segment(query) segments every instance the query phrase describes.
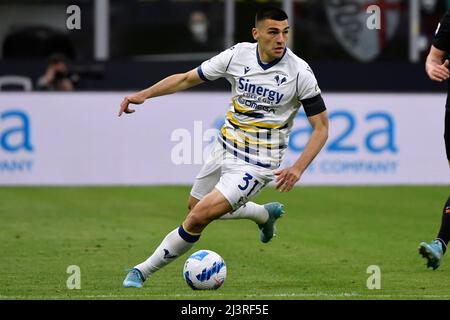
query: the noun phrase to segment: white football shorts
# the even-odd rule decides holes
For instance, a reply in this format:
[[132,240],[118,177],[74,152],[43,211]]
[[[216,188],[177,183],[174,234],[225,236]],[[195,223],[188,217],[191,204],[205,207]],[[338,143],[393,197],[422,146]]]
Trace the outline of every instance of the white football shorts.
[[204,164],[196,178],[190,194],[195,198],[200,200],[215,188],[219,190],[232,206],[233,210],[237,209],[259,193],[261,189],[274,179],[274,169],[264,168],[237,158],[225,150],[219,142],[215,142]]

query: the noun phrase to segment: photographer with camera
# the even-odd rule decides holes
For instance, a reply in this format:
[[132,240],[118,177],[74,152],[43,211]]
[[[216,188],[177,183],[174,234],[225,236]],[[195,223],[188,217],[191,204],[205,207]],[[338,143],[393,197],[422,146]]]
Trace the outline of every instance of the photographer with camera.
[[37,90],[54,91],[70,91],[74,90],[74,82],[69,71],[67,59],[63,55],[59,54],[53,54],[49,59],[47,69],[45,74],[39,78],[36,87]]

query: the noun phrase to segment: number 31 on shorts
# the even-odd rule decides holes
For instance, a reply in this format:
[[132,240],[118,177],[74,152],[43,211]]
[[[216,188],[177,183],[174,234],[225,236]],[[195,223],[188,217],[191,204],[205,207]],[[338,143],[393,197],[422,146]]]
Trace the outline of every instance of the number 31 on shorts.
[[251,174],[247,173],[245,173],[245,175],[243,178],[243,183],[239,184],[238,186],[240,190],[244,191],[248,189],[251,184],[252,179],[254,179],[253,183],[250,190],[249,191],[246,196],[248,197],[254,192],[257,185],[261,183],[260,182],[254,178]]

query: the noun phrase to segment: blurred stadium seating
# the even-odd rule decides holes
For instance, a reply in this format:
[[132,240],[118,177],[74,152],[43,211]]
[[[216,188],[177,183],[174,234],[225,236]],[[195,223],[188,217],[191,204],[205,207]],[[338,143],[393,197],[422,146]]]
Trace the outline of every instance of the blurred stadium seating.
[[[165,75],[190,69],[225,48],[227,43],[226,8],[229,3],[234,3],[232,42],[252,41],[251,32],[255,9],[262,4],[272,4],[282,6],[287,2],[292,3],[292,49],[312,65],[324,91],[413,92],[443,91],[445,87],[431,83],[424,77],[423,64],[430,39],[440,18],[448,8],[448,0],[420,1],[419,11],[420,15],[419,39],[422,47],[419,53],[419,61],[411,62],[409,57],[410,37],[410,6],[413,1],[377,1],[381,3],[394,3],[395,7],[386,12],[386,29],[389,34],[386,42],[369,61],[362,61],[346,48],[332,21],[330,4],[344,2],[302,1],[161,1],[157,0],[107,1],[109,12],[96,12],[95,1],[57,1],[53,0],[27,1],[3,0],[0,5],[0,76],[21,76],[30,78],[34,84],[45,69],[46,58],[54,52],[64,53],[72,62],[74,68],[94,71],[81,74],[78,90],[130,90],[143,87],[158,80]],[[108,16],[108,59],[100,61],[96,59],[94,31],[99,14]],[[196,46],[192,39],[190,18],[194,12],[202,12],[207,18],[207,41]],[[81,8],[81,30],[70,30],[66,28],[67,6],[74,4]],[[193,90],[227,90],[226,81],[217,81]],[[119,75],[133,74],[125,83]],[[341,79],[345,73],[345,82]]]

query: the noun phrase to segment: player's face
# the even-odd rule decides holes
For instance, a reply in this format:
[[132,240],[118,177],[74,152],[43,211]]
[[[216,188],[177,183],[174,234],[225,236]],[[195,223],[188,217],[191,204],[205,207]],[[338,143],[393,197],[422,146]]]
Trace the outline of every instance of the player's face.
[[269,62],[278,58],[282,57],[287,44],[289,27],[288,20],[280,21],[273,20],[269,19],[264,20],[259,22],[256,27],[252,31],[254,39],[258,42],[258,46],[260,51],[261,57],[265,62]]

